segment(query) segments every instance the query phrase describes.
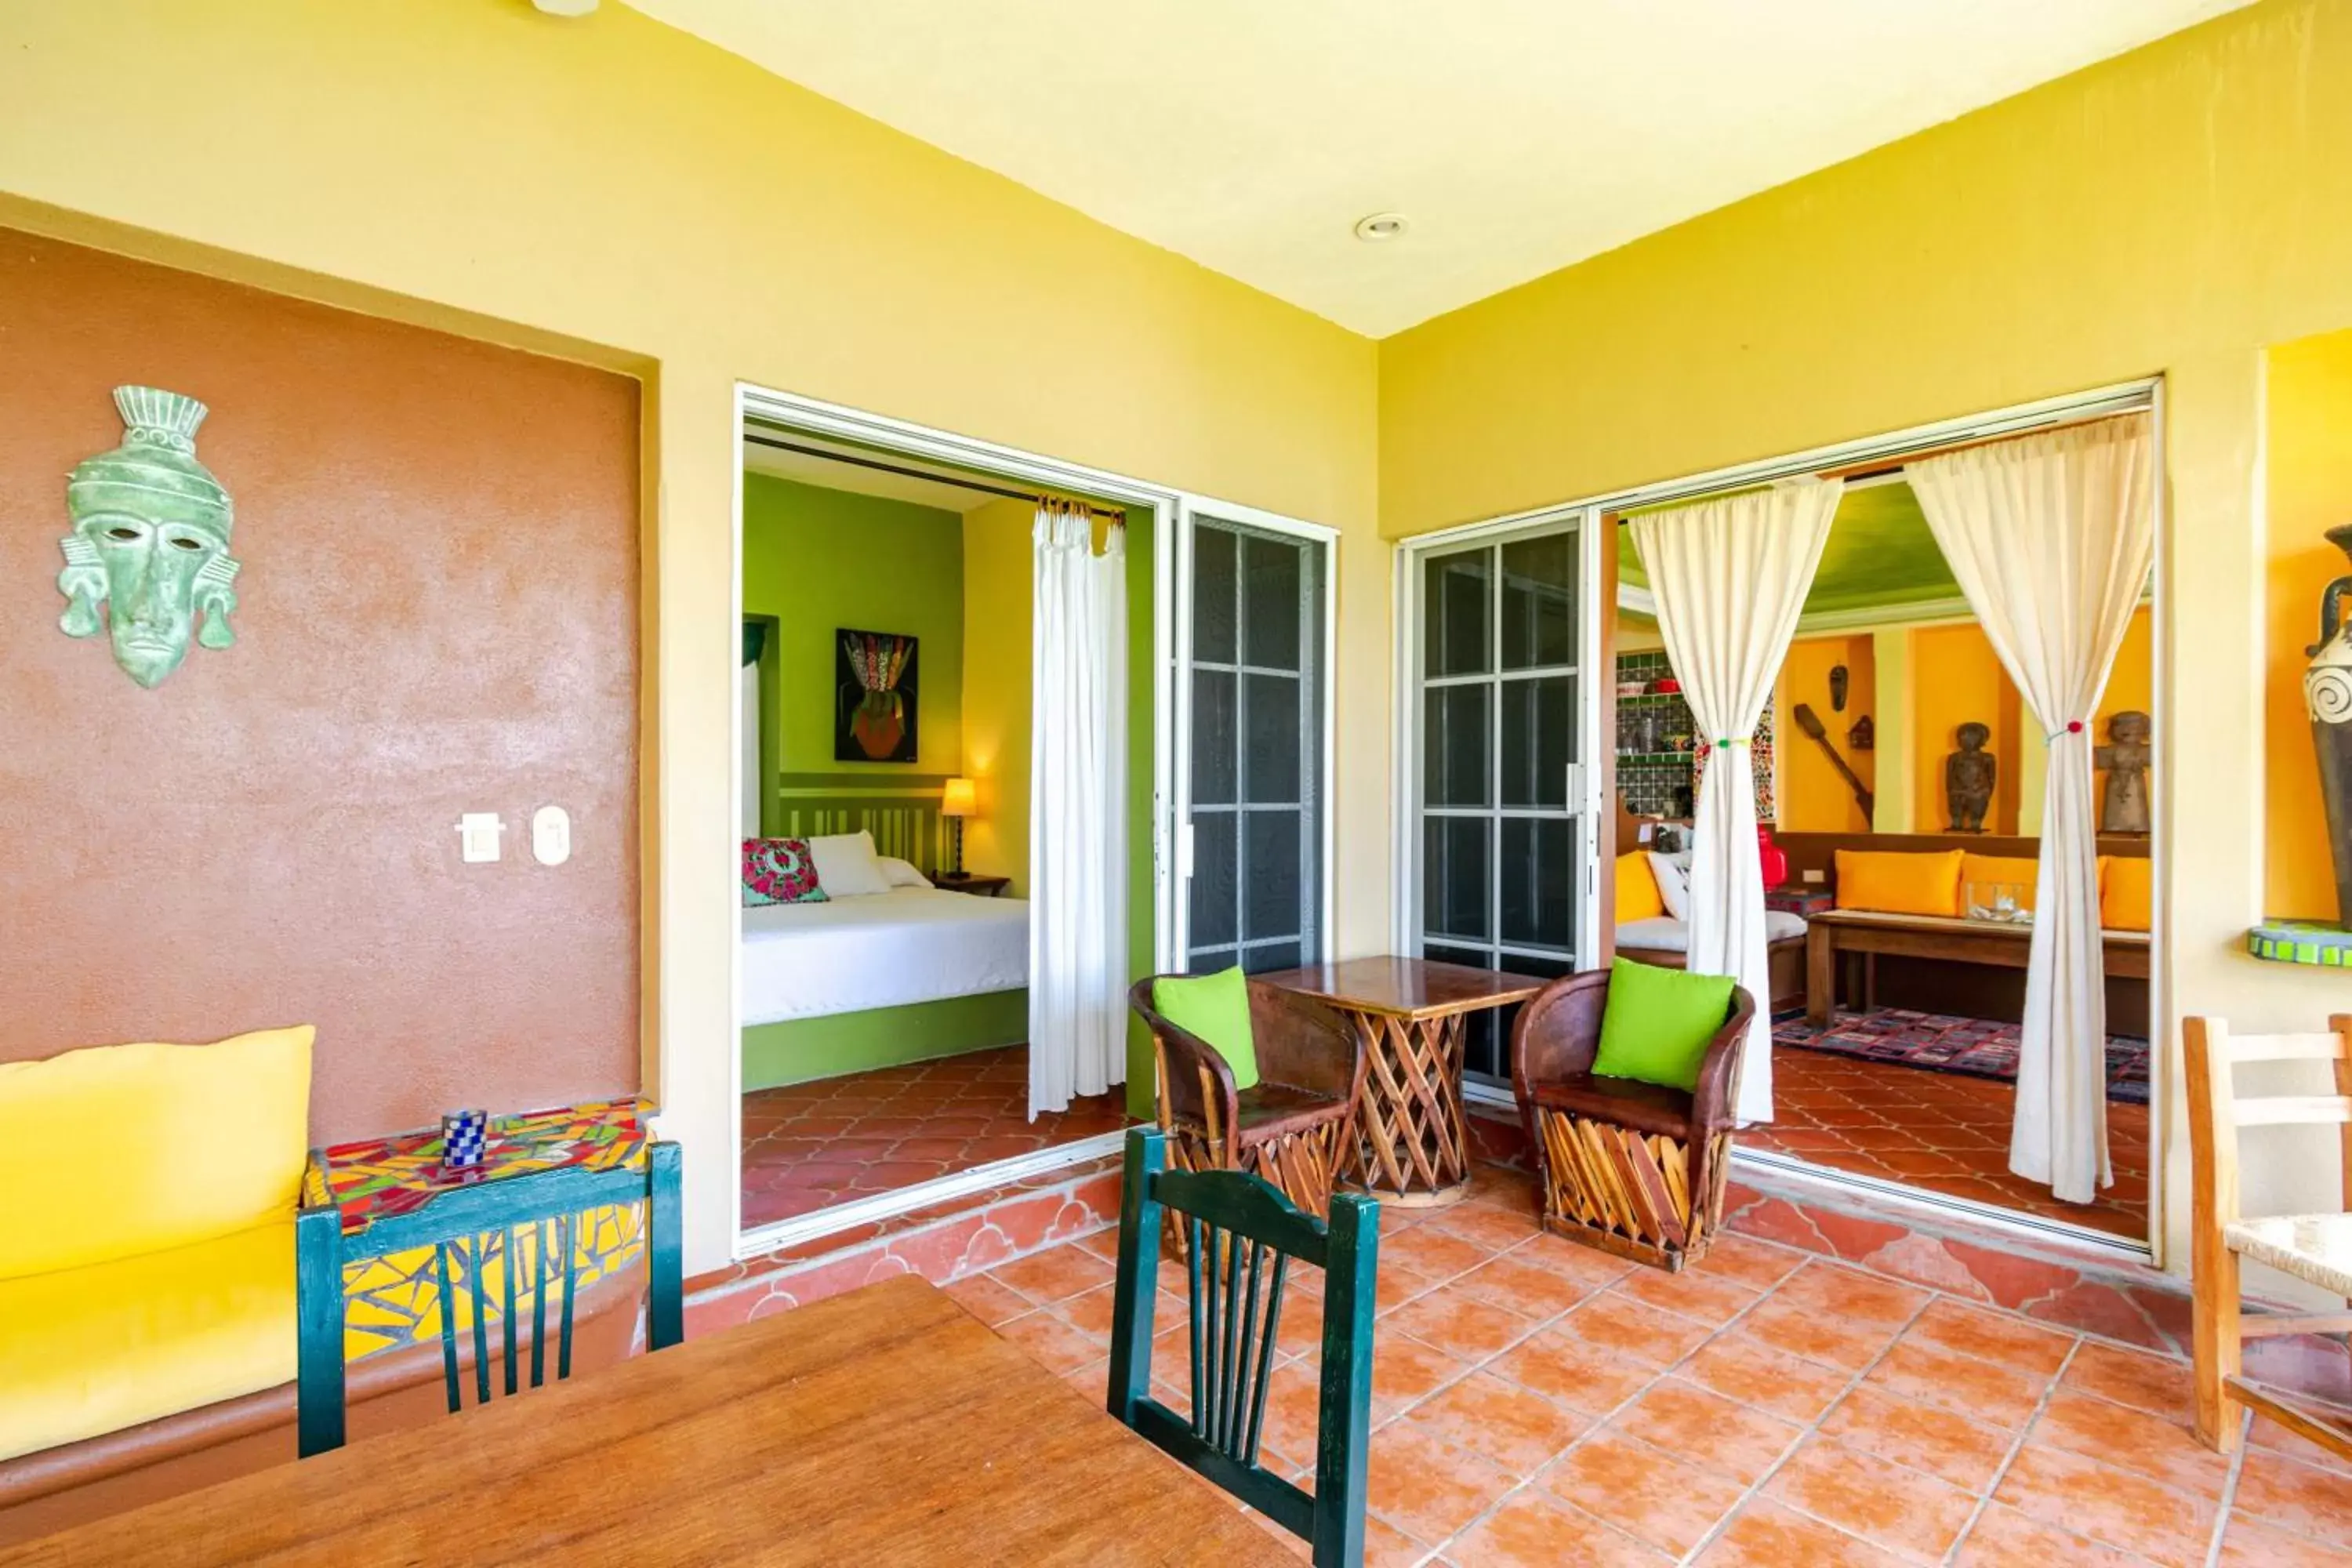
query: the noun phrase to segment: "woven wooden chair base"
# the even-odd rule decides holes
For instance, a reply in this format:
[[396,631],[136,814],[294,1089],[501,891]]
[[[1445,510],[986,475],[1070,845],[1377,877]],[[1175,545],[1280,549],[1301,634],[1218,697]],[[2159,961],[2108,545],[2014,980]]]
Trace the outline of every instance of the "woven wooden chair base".
[[1709,1191],[1695,1195],[1689,1191],[1689,1151],[1680,1139],[1651,1134],[1554,1110],[1537,1108],[1543,1184],[1543,1227],[1604,1250],[1673,1272],[1706,1256],[1722,1215],[1730,1140],[1727,1134],[1716,1135]]
[[1318,1217],[1327,1217],[1348,1121],[1344,1116],[1301,1131],[1243,1148],[1237,1161],[1226,1161],[1219,1143],[1199,1128],[1166,1126],[1170,1168],[1190,1171],[1236,1168],[1267,1180],[1299,1207]]

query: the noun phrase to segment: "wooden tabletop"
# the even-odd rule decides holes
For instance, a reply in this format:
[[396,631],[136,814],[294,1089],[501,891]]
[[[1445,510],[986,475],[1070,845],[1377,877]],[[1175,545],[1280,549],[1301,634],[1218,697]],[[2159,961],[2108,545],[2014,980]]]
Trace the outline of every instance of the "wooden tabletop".
[[0,1564],[462,1563],[801,1564],[1251,1564],[1296,1566],[1296,1558],[1213,1487],[1133,1434],[921,1279],[908,1276],[628,1362],[590,1377],[235,1480],[0,1552]]
[[1420,1019],[1506,1005],[1532,997],[1548,982],[1541,979],[1416,958],[1381,955],[1260,974],[1255,978],[1361,1013]]
[[[2009,938],[2020,942],[2030,942],[2033,927],[2031,923],[2007,922],[1953,917],[1854,910],[1828,910],[1808,916],[1808,922],[1831,926],[1973,933],[1990,938]],[[2102,942],[2109,946],[2148,947],[2148,932],[2102,929]]]

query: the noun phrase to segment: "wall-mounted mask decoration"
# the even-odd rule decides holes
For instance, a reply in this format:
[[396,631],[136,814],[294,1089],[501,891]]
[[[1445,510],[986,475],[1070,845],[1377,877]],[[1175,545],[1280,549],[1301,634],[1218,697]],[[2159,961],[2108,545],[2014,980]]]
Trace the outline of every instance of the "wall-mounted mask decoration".
[[194,398],[152,387],[124,386],[112,394],[127,433],[119,447],[77,464],[67,485],[67,508],[73,530],[60,541],[66,562],[57,584],[69,602],[58,623],[67,635],[85,638],[100,630],[101,604],[117,663],[142,688],[153,688],[180,666],[193,633],[207,648],[226,648],[235,641],[228,617],[237,605],[233,584],[240,564],[227,553],[234,513],[227,491],[194,455],[194,435],[209,410]]
[[1846,706],[1849,686],[1849,669],[1844,664],[1832,666],[1828,674],[1829,687],[1833,711],[1843,712]]
[[1874,748],[1874,725],[1871,715],[1862,714],[1851,726],[1848,732],[1849,747],[1857,752],[1869,752]]

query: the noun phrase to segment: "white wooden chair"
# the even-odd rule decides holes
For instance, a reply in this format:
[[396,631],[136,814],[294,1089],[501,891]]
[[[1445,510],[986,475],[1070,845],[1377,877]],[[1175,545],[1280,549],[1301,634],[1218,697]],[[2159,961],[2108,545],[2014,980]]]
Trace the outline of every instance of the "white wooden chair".
[[[2333,1123],[2342,1128],[2346,1208],[2352,1208],[2352,1014],[2331,1016],[2328,1033],[2233,1037],[2221,1018],[2184,1018],[2193,1186],[2192,1251],[2197,1433],[2209,1445],[2228,1453],[2239,1444],[2244,1407],[2268,1416],[2301,1436],[2352,1458],[2352,1420],[2340,1412],[2297,1403],[2241,1377],[2242,1341],[2284,1334],[2352,1331],[2352,1313],[2241,1316],[2241,1259],[2252,1258],[2352,1301],[2352,1214],[2341,1212],[2247,1219],[2240,1215],[2238,1132],[2242,1127]],[[2233,1068],[2243,1062],[2323,1061],[2332,1062],[2336,1094],[2240,1099],[2235,1090]]]

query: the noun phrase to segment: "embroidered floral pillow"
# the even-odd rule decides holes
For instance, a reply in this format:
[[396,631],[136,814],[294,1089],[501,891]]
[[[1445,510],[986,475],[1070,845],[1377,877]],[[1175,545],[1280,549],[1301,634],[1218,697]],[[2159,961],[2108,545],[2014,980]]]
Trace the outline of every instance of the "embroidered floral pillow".
[[742,841],[742,865],[743,903],[748,907],[792,903],[829,901],[820,884],[814,861],[804,838],[747,838]]

